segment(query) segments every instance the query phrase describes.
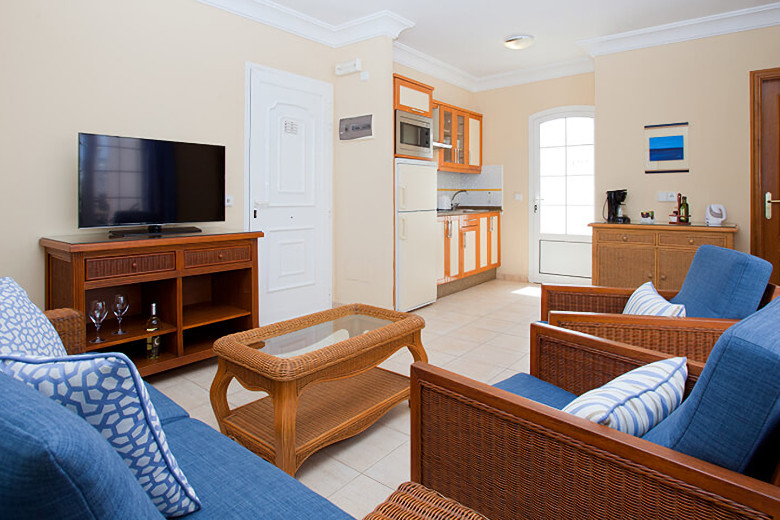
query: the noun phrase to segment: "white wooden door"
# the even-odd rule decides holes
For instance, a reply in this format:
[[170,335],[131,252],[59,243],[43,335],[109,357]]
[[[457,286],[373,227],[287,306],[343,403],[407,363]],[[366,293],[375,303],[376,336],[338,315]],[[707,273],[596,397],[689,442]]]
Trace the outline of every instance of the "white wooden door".
[[533,282],[589,284],[591,280],[591,229],[588,224],[594,221],[595,211],[594,178],[594,109],[588,105],[556,108],[535,114],[529,119],[530,180],[529,223],[529,280]]
[[260,325],[267,324],[330,308],[332,304],[332,229],[331,212],[332,156],[332,84],[265,67],[250,65],[248,69],[248,192],[249,229],[262,231],[266,234],[259,242],[259,293]]

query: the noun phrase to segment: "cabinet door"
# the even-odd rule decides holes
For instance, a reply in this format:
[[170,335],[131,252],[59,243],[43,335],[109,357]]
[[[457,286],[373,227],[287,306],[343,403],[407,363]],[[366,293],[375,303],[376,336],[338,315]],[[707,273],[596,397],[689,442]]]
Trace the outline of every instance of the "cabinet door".
[[447,218],[439,218],[437,221],[437,243],[438,241],[437,250],[437,284],[444,283],[446,276],[445,261],[448,244],[447,235],[448,227]]
[[492,215],[490,219],[489,231],[490,235],[490,268],[500,266],[500,238],[499,219],[499,215]]
[[477,269],[478,241],[478,227],[470,227],[462,229],[461,235],[463,254],[463,260],[462,264],[463,276],[467,276],[474,273]]
[[618,244],[598,244],[598,284],[604,286],[634,288],[648,281],[654,281],[655,266],[655,249],[651,246],[633,246]]
[[448,217],[448,231],[447,235],[449,243],[449,259],[447,276],[450,280],[461,276],[460,249],[461,240],[460,239],[459,218],[455,217]]
[[482,117],[471,114],[468,117],[468,139],[467,164],[478,172],[481,170],[482,160],[481,158],[482,154],[482,132],[481,127]]
[[432,102],[432,87],[422,84],[414,82],[406,78],[396,76],[394,79],[394,89],[395,109],[398,109],[426,116],[431,116]]
[[454,165],[454,160],[455,146],[453,142],[453,131],[454,111],[450,108],[442,105],[439,110],[439,142],[451,146],[447,148],[442,148],[440,152],[439,164],[440,170],[443,165]]
[[680,289],[695,254],[695,249],[676,249],[658,248],[657,252],[658,264],[658,280],[655,284],[658,290],[676,290]]
[[482,269],[487,268],[489,261],[489,225],[490,225],[489,221],[491,217],[487,216],[481,216],[479,222],[479,268]]

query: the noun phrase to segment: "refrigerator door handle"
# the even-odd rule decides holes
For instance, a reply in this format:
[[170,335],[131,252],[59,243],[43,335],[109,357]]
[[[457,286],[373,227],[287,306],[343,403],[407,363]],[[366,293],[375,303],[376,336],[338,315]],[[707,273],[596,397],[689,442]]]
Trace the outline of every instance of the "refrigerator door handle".
[[406,209],[406,193],[407,189],[406,185],[400,185],[399,188],[399,208],[404,209]]
[[406,230],[406,217],[401,217],[401,231],[400,238],[401,240],[405,240],[407,239]]

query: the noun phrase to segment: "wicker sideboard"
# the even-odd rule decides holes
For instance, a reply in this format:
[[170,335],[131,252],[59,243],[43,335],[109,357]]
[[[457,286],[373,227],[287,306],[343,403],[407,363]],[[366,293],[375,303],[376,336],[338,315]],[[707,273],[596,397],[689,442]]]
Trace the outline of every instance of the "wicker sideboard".
[[658,290],[678,290],[681,286],[697,248],[701,245],[708,244],[734,249],[734,237],[738,230],[737,226],[710,227],[697,225],[686,226],[663,224],[644,225],[624,224],[592,223],[593,232],[592,249],[592,281],[593,285],[634,288],[648,281],[652,281]]

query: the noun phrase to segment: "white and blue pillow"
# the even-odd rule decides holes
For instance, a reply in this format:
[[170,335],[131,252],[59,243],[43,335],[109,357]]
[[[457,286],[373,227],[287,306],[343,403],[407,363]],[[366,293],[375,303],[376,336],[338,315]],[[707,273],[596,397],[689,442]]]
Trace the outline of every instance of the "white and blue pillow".
[[686,317],[686,312],[685,306],[681,304],[674,304],[670,303],[664,298],[658,294],[652,282],[649,281],[637,288],[630,297],[623,311],[624,314],[645,315],[679,317]]
[[30,357],[17,354],[0,356],[0,370],[32,387],[85,419],[114,447],[160,512],[169,517],[183,516],[199,509],[201,503],[169,450],[162,427],[144,384],[132,362],[121,353],[89,354],[59,358]]
[[642,436],[669,415],[682,402],[687,374],[686,357],[676,357],[655,362],[625,373],[606,384],[583,394],[563,408],[563,411],[635,436]]
[[61,339],[51,323],[44,314],[29,298],[26,292],[11,277],[1,277],[0,282],[0,354],[9,354],[23,352],[28,355],[35,356],[66,356],[67,354]]

